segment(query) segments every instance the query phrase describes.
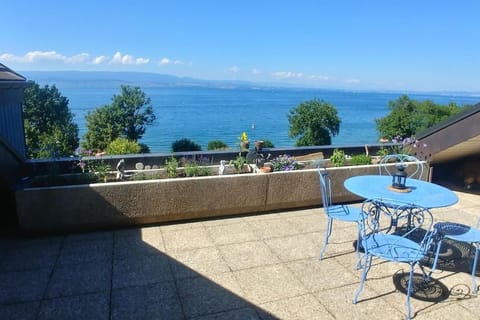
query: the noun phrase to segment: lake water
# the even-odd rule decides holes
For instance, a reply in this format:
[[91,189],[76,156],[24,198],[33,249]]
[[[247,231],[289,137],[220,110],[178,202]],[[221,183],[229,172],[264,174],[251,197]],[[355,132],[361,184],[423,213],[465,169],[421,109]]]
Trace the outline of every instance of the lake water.
[[[333,104],[338,111],[341,122],[339,135],[332,138],[332,145],[356,145],[377,143],[379,139],[375,126],[375,119],[389,114],[388,102],[396,99],[402,94],[396,93],[366,92],[357,92],[311,89],[275,88],[221,88],[189,87],[141,88],[150,97],[157,119],[153,125],[147,127],[146,132],[141,141],[149,146],[152,152],[170,152],[172,142],[182,138],[188,138],[201,145],[203,150],[207,149],[208,142],[214,140],[223,140],[230,148],[237,148],[239,135],[245,130],[250,140],[267,139],[273,142],[276,147],[293,147],[296,140],[288,137],[289,126],[287,115],[290,109],[306,101],[316,98]],[[75,121],[79,126],[81,138],[85,133],[85,116],[87,112],[111,102],[112,95],[120,93],[120,88],[62,88],[58,86],[61,94],[69,99],[69,107],[75,115]],[[458,96],[448,95],[408,94],[411,99],[418,100],[430,99],[436,103],[445,104],[454,102],[459,105],[480,103],[480,96]]]

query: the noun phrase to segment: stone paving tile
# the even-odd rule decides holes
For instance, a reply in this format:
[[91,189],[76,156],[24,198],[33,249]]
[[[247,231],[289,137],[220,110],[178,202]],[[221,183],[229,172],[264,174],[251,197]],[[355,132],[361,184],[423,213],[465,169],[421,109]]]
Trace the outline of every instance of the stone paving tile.
[[47,239],[49,238],[40,238],[42,239],[22,240],[12,243],[12,246],[7,249],[0,263],[0,271],[18,271],[42,268],[51,268],[55,263],[56,259],[60,252],[61,244],[61,239],[57,238]]
[[266,315],[262,315],[262,319],[267,320],[283,319],[296,320],[301,320],[305,319],[314,320],[316,319],[321,320],[335,319],[335,317],[327,311],[323,305],[311,294],[310,294],[274,301],[260,305],[264,310],[268,312]]
[[319,233],[309,233],[307,234],[301,234],[279,238],[274,238],[265,240],[265,242],[278,257],[284,262],[289,261],[310,258],[315,257],[319,255],[318,245],[315,244],[316,239],[319,237]]
[[235,271],[234,274],[244,293],[246,298],[254,304],[260,304],[286,298],[293,297],[304,294],[309,293],[308,290],[296,277],[288,268],[281,264],[277,264],[278,265],[265,266],[249,269]]
[[248,308],[243,308],[229,311],[221,312],[203,316],[195,317],[191,320],[262,320],[258,314],[253,308],[247,307]]
[[[319,291],[314,294],[321,303],[331,314],[335,315],[336,319],[344,319],[348,320],[355,319],[383,320],[387,319],[392,320],[404,320],[406,316],[405,312],[399,311],[399,309],[393,307],[385,301],[382,297],[371,291],[366,290],[356,304],[352,303],[358,285],[355,284],[326,290]],[[399,308],[402,310],[406,309],[405,304],[400,303]]]
[[11,320],[36,320],[37,316],[40,305],[40,301],[35,301],[33,302],[21,303],[17,304],[7,305],[0,305],[0,319]]
[[26,271],[10,272],[0,273],[0,305],[41,300],[47,287],[51,271],[51,268],[44,268],[40,269]]
[[211,278],[201,277],[182,279],[177,282],[177,284],[184,312],[187,318],[228,311],[245,307],[250,306],[250,303],[239,294],[241,289],[234,276],[230,273],[212,275]]
[[113,288],[119,288],[131,286],[145,285],[153,283],[174,280],[170,269],[169,262],[170,258],[162,253],[148,256],[142,256],[138,258],[124,259],[115,261],[113,265],[113,277],[112,284]]
[[233,270],[237,270],[278,263],[281,262],[268,246],[262,241],[252,241],[243,243],[218,246],[222,256],[228,265]]
[[80,241],[98,240],[113,241],[114,233],[113,231],[99,231],[95,232],[88,232],[76,233],[68,234],[65,236],[63,244],[76,243]]
[[349,272],[340,264],[336,260],[332,259],[323,260],[321,261],[316,258],[312,259],[302,260],[288,263],[286,265],[301,282],[308,288],[309,292],[315,292],[323,290],[341,287],[350,284],[359,282],[360,277],[355,276],[353,273]]
[[[295,226],[295,229],[302,233],[323,232],[326,228],[326,216],[320,211],[316,211],[318,212],[308,214],[300,215],[292,215],[285,218],[291,224]],[[322,209],[317,209],[320,210]]]
[[74,242],[70,241],[64,244],[57,262],[57,265],[62,266],[73,264],[93,262],[102,262],[111,263],[113,251],[113,240],[99,239],[76,241]]
[[98,293],[96,294],[79,295],[48,300],[44,300],[41,305],[38,320],[54,319],[71,320],[109,320],[109,299],[107,293]]
[[88,263],[69,265],[58,267],[55,268],[47,290],[46,297],[51,298],[99,292],[108,292],[111,284],[111,263],[91,262],[93,263]]
[[139,237],[134,236],[128,237],[120,237],[115,239],[114,246],[114,261],[130,258],[131,259],[136,259],[143,256],[155,255],[161,253],[164,249],[163,244],[160,239],[160,234],[156,241],[147,242]]
[[299,229],[298,231],[295,226],[285,219],[279,218],[275,218],[277,219],[273,219],[259,220],[249,221],[248,223],[254,227],[256,233],[263,239],[267,239],[277,237],[282,237],[301,233]]
[[260,240],[259,236],[250,225],[244,222],[239,222],[235,223],[225,224],[219,225],[207,226],[206,229],[216,245],[244,242],[247,241]]
[[177,295],[175,285],[173,281],[167,281],[159,283],[142,286],[138,286],[119,289],[114,289],[112,293],[112,301],[111,320],[150,319],[161,319],[169,320],[184,319],[181,305]]
[[214,246],[214,242],[210,237],[206,229],[201,225],[201,227],[195,228],[189,228],[177,230],[163,230],[162,228],[162,233],[165,246],[165,251],[170,252],[184,250],[188,250],[206,247]]
[[180,279],[188,277],[195,277],[201,275],[207,275],[219,273],[229,272],[230,268],[223,259],[219,251],[216,247],[209,247],[205,248],[181,251],[170,254],[170,259],[169,261],[175,278]]

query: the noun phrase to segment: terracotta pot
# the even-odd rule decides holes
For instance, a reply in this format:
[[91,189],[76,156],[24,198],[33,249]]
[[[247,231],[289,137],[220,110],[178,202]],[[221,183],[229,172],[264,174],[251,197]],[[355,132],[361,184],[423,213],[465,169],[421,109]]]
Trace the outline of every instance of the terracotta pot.
[[264,167],[259,168],[260,171],[264,173],[268,173],[271,172],[271,167],[267,166],[262,166]]

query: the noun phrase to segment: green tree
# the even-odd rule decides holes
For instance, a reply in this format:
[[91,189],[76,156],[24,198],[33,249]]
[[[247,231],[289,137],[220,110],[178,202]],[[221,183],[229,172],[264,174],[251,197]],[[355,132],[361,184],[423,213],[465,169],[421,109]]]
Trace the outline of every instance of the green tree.
[[438,123],[447,119],[463,110],[467,106],[460,107],[453,103],[446,105],[439,105],[434,103],[430,100],[418,101],[410,99],[407,95],[402,95],[397,100],[389,102],[390,113],[386,116],[382,118],[375,119],[376,126],[381,138],[393,139],[398,136],[405,138],[414,136],[426,129]]
[[30,158],[48,158],[60,156],[68,156],[72,155],[79,144],[78,129],[78,125],[73,121],[74,115],[70,110],[68,106],[69,100],[61,94],[55,85],[49,86],[47,85],[42,88],[32,80],[29,87],[25,91],[23,109],[25,136],[27,155]]
[[106,149],[107,154],[110,155],[114,155],[135,154],[140,153],[142,149],[142,147],[137,143],[124,138],[118,138],[109,143],[109,144]]
[[177,140],[172,143],[172,152],[178,152],[197,151],[201,151],[201,146],[193,141],[187,138],[184,138]]
[[228,147],[226,143],[220,140],[212,140],[214,141],[209,141],[207,145],[207,150],[224,150]]
[[333,105],[322,100],[313,99],[309,101],[303,102],[296,107],[290,110],[288,115],[289,127],[289,137],[299,137],[296,142],[296,146],[327,145],[331,145],[331,136],[338,135],[341,121],[337,114],[337,110]]
[[114,95],[110,105],[105,105],[87,114],[86,118],[87,132],[84,137],[83,146],[88,149],[103,150],[113,141],[118,138],[124,138],[131,141],[138,142],[146,131],[146,126],[152,124],[156,118],[151,104],[151,100],[146,95],[139,87],[134,87],[121,85],[121,95]]

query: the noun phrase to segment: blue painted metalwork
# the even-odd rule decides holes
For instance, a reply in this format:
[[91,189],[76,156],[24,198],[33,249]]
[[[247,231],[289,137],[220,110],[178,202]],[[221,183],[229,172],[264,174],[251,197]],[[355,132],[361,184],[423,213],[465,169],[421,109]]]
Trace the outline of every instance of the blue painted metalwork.
[[[322,202],[325,213],[327,217],[327,229],[325,234],[324,243],[320,253],[320,260],[322,259],[328,243],[332,230],[332,226],[333,220],[338,220],[348,222],[354,222],[359,223],[362,219],[362,213],[361,209],[350,205],[336,205],[332,203],[331,178],[327,170],[325,169],[319,169],[318,172],[320,180],[321,191],[322,195]],[[357,253],[358,251],[358,243],[357,245]]]
[[[429,281],[429,276],[420,263],[427,253],[431,245],[433,238],[433,217],[431,213],[427,208],[421,207],[414,207],[408,203],[404,203],[393,200],[385,201],[385,199],[374,199],[365,201],[362,206],[365,217],[360,224],[360,241],[364,251],[363,260],[363,269],[360,284],[354,297],[353,304],[357,303],[360,294],[363,288],[374,257],[380,258],[386,261],[406,263],[410,266],[406,303],[407,307],[407,317],[411,320],[411,312],[410,297],[414,289],[413,285],[413,274],[416,266],[418,265],[422,271],[424,281]],[[395,228],[390,227],[392,219],[403,221],[397,217],[403,217],[408,215],[409,219],[405,224],[397,224]],[[388,206],[384,205],[388,202]]]

